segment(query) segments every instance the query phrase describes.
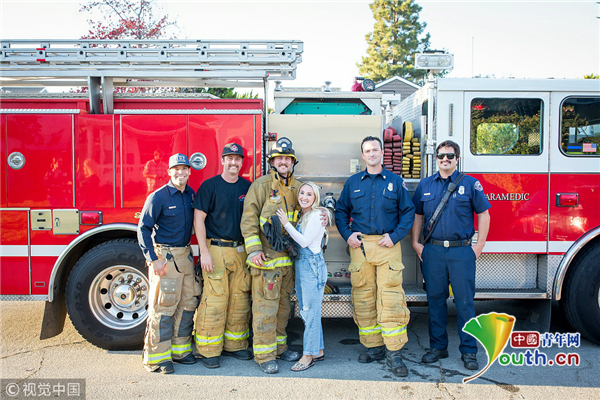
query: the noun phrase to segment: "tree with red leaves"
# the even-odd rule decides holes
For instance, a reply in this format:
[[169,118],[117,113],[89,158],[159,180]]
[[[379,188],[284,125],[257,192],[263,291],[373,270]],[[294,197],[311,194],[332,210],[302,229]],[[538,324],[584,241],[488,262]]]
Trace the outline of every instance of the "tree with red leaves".
[[80,39],[153,39],[166,38],[170,28],[177,28],[176,22],[170,20],[167,14],[163,15],[162,11],[157,5],[155,0],[97,0],[82,4],[79,12],[98,12],[102,14],[103,18],[97,21],[91,19],[87,21],[90,26],[89,32]]

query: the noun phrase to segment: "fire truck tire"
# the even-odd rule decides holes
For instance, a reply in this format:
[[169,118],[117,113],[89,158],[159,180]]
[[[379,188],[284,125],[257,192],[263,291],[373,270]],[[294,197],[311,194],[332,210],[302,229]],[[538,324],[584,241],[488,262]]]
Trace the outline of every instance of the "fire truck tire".
[[145,260],[137,241],[131,239],[118,239],[103,243],[86,252],[75,265],[69,276],[66,287],[66,303],[69,316],[74,326],[83,337],[94,345],[107,350],[133,350],[142,348],[146,324],[149,285]]
[[572,266],[573,270],[568,272],[564,283],[565,287],[563,302],[564,309],[567,319],[573,328],[583,336],[594,343],[600,344],[600,265],[598,261],[600,258],[600,241],[586,248],[580,253]]

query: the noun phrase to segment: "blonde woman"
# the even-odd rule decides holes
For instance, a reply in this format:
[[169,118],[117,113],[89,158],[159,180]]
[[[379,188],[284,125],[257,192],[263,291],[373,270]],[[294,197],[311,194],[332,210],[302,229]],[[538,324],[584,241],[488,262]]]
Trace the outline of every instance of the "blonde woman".
[[306,182],[299,187],[298,202],[302,209],[302,214],[296,229],[289,223],[286,213],[281,209],[277,210],[277,214],[284,227],[297,244],[299,253],[295,262],[295,284],[300,312],[305,325],[303,344],[303,357],[292,367],[292,371],[303,371],[313,366],[315,361],[324,361],[324,352],[323,335],[321,321],[321,308],[327,276],[327,270],[322,251],[322,240],[326,231],[321,221],[321,210],[318,206],[320,201],[319,188],[312,182]]

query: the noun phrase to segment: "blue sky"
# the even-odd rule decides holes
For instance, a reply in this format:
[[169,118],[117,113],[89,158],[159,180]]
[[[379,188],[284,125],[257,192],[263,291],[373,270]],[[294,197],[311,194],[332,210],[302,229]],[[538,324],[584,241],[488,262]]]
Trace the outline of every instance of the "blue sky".
[[[445,49],[455,54],[455,68],[448,77],[468,77],[472,75],[524,78],[580,78],[589,73],[600,74],[600,6],[594,1],[421,1],[417,2],[423,7],[419,20],[427,23],[426,31],[431,33],[431,48]],[[356,65],[366,53],[365,35],[373,29],[373,20],[368,1],[201,1],[184,1],[171,0],[158,2],[180,26],[178,37],[193,39],[293,39],[305,41],[305,52],[295,82],[285,82],[284,86],[321,86],[324,80],[333,80],[332,86],[348,90],[358,72]],[[79,1],[54,1],[0,0],[0,37],[4,39],[17,38],[40,39],[77,38],[87,31],[86,20],[90,14],[79,13]]]

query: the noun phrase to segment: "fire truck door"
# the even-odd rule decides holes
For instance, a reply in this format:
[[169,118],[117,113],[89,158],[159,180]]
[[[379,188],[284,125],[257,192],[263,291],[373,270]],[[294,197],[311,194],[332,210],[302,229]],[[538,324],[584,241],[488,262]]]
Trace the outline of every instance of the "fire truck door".
[[514,253],[533,253],[542,254],[547,252],[548,227],[549,117],[550,108],[549,93],[545,92],[466,92],[464,98],[464,123],[462,149],[462,170],[479,180],[492,206],[490,210],[492,225],[487,241],[486,252]]
[[[247,179],[252,181],[255,177],[260,175],[260,170],[256,170],[256,163],[260,169],[260,147],[255,147],[255,139],[258,138],[260,144],[260,123],[259,116],[251,114],[201,114],[189,116],[189,130],[188,147],[193,169],[190,178],[189,185],[196,191],[203,181],[222,172],[221,156],[224,145],[233,142],[238,143],[244,148],[245,156],[242,169],[239,174]],[[205,159],[205,164],[199,169],[195,161]]]
[[[29,211],[3,211],[2,220],[3,241],[8,240],[14,258],[4,259],[5,247],[3,243],[2,274],[2,286],[15,282],[17,286],[10,290],[25,294],[42,295],[48,293],[47,282],[57,254],[64,245],[53,233],[52,228],[53,209],[74,209],[74,116],[71,111],[65,112],[57,110],[57,113],[15,113],[6,115],[6,144],[8,161],[6,171],[7,204],[9,208],[25,208]],[[16,236],[8,238],[3,236],[9,232]],[[4,213],[10,214],[4,221]],[[5,230],[4,223],[11,225]]]
[[549,250],[550,254],[561,254],[567,251],[575,241],[587,232],[600,225],[600,96],[587,93],[575,93],[567,95],[560,92],[552,92],[552,151],[550,163],[550,217]]
[[74,172],[73,153],[73,114],[8,114],[6,118],[7,152],[8,157],[7,180],[7,197],[8,207],[27,207],[31,208],[46,207],[70,208],[74,206],[73,176]]

